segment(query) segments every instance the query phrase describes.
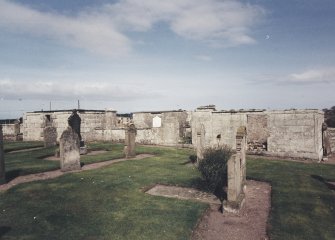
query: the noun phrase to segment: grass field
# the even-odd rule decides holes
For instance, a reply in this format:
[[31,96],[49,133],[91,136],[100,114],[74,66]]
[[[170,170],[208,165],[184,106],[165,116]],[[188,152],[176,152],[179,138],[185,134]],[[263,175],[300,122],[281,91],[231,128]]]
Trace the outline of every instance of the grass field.
[[[208,206],[202,203],[172,199],[147,195],[142,190],[157,183],[200,188],[206,191],[206,185],[195,168],[189,165],[184,165],[192,151],[187,149],[175,149],[138,146],[137,153],[153,153],[155,157],[141,160],[121,162],[105,168],[76,173],[71,173],[55,179],[44,181],[28,183],[20,185],[0,194],[0,239],[188,239],[198,219]],[[272,186],[271,212],[269,222],[269,234],[272,239],[335,239],[335,192],[329,188],[326,181],[335,181],[335,165],[313,164],[284,161],[274,161],[250,158],[247,162],[247,178],[270,182]],[[90,147],[94,149],[112,148],[115,154],[122,152],[122,145],[106,145],[106,143],[96,143]],[[103,161],[108,156],[95,156],[85,161]],[[32,151],[34,156],[46,154],[43,150]],[[21,163],[17,162],[18,170]]]

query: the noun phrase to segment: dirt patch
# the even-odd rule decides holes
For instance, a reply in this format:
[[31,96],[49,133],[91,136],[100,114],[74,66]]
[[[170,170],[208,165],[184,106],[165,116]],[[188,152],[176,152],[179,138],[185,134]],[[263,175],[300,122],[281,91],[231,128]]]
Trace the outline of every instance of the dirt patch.
[[147,154],[140,154],[136,156],[137,157],[127,159],[125,158],[117,159],[101,162],[90,164],[84,165],[80,170],[68,172],[63,172],[59,169],[57,170],[40,173],[32,174],[18,177],[5,184],[1,185],[0,186],[0,191],[4,191],[9,189],[10,188],[22,183],[49,179],[55,178],[67,173],[84,171],[94,169],[100,168],[120,162],[121,162],[129,160],[138,160],[154,156],[155,155]]
[[235,214],[224,212],[223,214],[218,210],[218,206],[211,204],[209,209],[201,219],[192,236],[192,240],[214,240],[218,239],[237,240],[253,240],[268,239],[266,232],[267,223],[270,207],[271,186],[267,183],[255,181],[247,181],[246,198],[245,204],[241,211],[237,214]]
[[187,188],[171,186],[159,185],[157,185],[152,188],[145,193],[147,193],[151,195],[168,197],[172,198],[185,199],[191,199],[209,203],[214,204],[220,205],[222,203],[221,202],[215,195],[197,190],[192,188]]

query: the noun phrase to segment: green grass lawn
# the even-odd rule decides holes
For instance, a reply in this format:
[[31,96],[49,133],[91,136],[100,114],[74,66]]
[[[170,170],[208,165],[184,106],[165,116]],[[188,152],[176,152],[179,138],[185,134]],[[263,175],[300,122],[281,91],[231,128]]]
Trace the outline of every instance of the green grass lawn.
[[105,168],[77,173],[70,173],[56,179],[23,184],[0,194],[0,227],[3,239],[152,239],[188,239],[200,216],[208,206],[206,204],[193,201],[186,201],[147,195],[141,190],[156,183],[190,186],[194,183],[201,182],[198,172],[191,166],[185,164],[191,151],[186,150],[161,149],[140,147],[138,151],[143,152],[160,154],[154,157],[146,159],[122,162]]
[[[5,154],[6,167],[6,177],[8,181],[15,177],[23,175],[48,171],[55,170],[60,168],[60,163],[57,161],[51,161],[42,159],[48,156],[53,156],[57,147],[46,148],[40,149],[28,149],[44,145],[40,142],[5,142],[4,147],[7,151]],[[111,160],[123,157],[123,144],[113,144],[105,142],[101,142],[95,143],[88,143],[88,148],[91,150],[106,150],[107,152],[99,154],[94,156],[84,155],[81,156],[81,164],[87,164],[104,161]],[[21,150],[26,149],[29,151],[21,152],[8,152],[8,151]]]
[[[188,239],[198,219],[208,206],[194,201],[179,200],[147,195],[142,190],[157,183],[190,187],[195,187],[206,191],[206,185],[195,168],[185,164],[193,150],[185,149],[175,149],[138,146],[137,153],[152,153],[156,156],[146,159],[122,162],[100,169],[76,173],[70,173],[55,179],[23,184],[0,193],[0,239]],[[312,164],[284,161],[275,161],[249,158],[247,162],[247,178],[266,181],[272,184],[272,202],[269,223],[269,234],[272,239],[335,239],[335,192],[327,186],[326,181],[335,181],[335,165]],[[122,145],[110,145],[106,143],[94,143],[89,147],[96,149],[112,148],[116,155],[122,152]],[[35,157],[39,154],[47,154],[49,150],[43,149],[33,153]],[[94,156],[85,161],[93,161],[95,157],[102,161],[108,156]],[[17,168],[21,165],[18,161]]]
[[247,164],[247,177],[268,182],[272,184],[272,201],[269,232],[271,239],[330,239],[335,239],[335,192],[328,187],[325,181],[335,181],[335,165],[328,165],[315,163],[307,164],[297,162],[281,161],[275,161],[260,159],[248,159]]
[[39,141],[17,141],[15,142],[4,142],[4,152],[16,151],[19,150],[33,148],[39,147],[43,147],[44,145],[44,143]]

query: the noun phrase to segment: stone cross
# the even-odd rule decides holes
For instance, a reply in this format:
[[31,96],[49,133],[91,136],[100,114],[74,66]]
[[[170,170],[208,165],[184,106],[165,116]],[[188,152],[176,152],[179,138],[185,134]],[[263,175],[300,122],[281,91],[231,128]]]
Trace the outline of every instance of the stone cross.
[[5,175],[5,163],[3,142],[3,138],[2,125],[0,125],[0,184],[2,184],[6,182]]
[[44,141],[44,147],[49,147],[56,146],[57,144],[57,130],[56,128],[51,126],[48,126],[43,129]]
[[80,161],[80,157],[79,150],[80,142],[78,134],[70,127],[68,127],[62,134],[59,141],[60,141],[60,161],[61,171],[65,172],[67,171],[80,170],[81,168]]
[[125,138],[125,142],[124,153],[126,158],[136,157],[135,146],[135,141],[136,135],[137,133],[136,128],[134,124],[130,124],[127,130],[126,131]]
[[246,174],[246,127],[241,127],[237,129],[236,140],[236,153],[228,160],[227,173],[228,182],[227,195],[227,200],[223,202],[223,209],[229,212],[238,212],[244,204],[245,198]]

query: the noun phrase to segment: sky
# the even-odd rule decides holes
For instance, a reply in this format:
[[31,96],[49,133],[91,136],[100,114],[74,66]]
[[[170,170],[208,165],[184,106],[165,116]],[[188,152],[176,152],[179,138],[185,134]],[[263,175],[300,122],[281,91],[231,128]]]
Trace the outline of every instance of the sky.
[[173,0],[166,1],[152,0],[0,0],[0,119],[21,117],[24,112],[45,110],[76,109],[79,100],[81,109],[114,109],[121,113],[141,111],[153,111],[178,109],[193,110],[199,106],[214,104],[220,109],[282,109],[329,108],[335,104],[335,2],[331,0]]

